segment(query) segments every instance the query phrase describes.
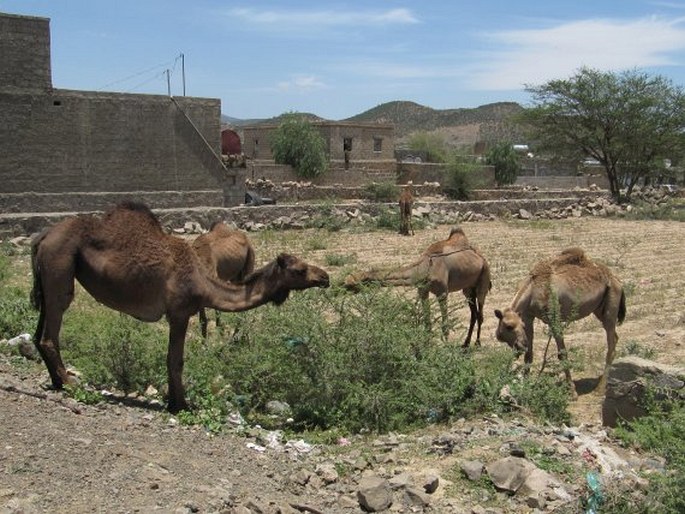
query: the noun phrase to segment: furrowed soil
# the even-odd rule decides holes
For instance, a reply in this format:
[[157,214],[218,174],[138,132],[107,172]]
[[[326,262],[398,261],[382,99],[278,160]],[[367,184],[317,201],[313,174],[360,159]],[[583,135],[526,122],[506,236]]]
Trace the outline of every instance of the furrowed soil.
[[[353,494],[340,483],[326,487],[302,486],[297,478],[303,469],[313,469],[318,461],[347,462],[374,451],[373,438],[357,438],[349,447],[321,448],[309,453],[261,451],[246,446],[246,439],[229,432],[210,437],[201,428],[176,426],[162,410],[114,402],[104,406],[80,405],[62,394],[44,390],[48,378],[41,363],[18,365],[0,357],[0,512],[327,512],[361,512]],[[519,284],[535,262],[570,246],[581,246],[589,256],[608,265],[623,282],[627,295],[627,317],[619,329],[618,356],[637,349],[657,362],[684,365],[685,357],[685,224],[676,222],[639,221],[599,218],[582,218],[565,220],[497,221],[462,224],[469,239],[486,256],[492,269],[493,287],[487,299],[482,345],[496,346],[494,309],[508,306]],[[411,238],[387,231],[367,232],[313,230],[251,233],[259,266],[284,250],[326,268],[336,282],[352,269],[387,268],[412,263],[430,243],[447,238],[449,225],[420,230]],[[574,352],[581,369],[573,372],[581,396],[570,406],[574,425],[599,426],[602,395],[582,385],[594,381],[602,372],[606,347],[605,333],[597,319],[587,318],[572,324],[566,333],[567,348]],[[423,449],[379,465],[387,471],[401,468],[407,471],[434,469],[447,478],[457,459],[443,460]],[[470,512],[474,502],[460,499],[466,492],[443,486],[433,503],[433,512]],[[451,315],[460,321],[449,337],[461,342],[469,313],[460,292],[449,296]],[[540,365],[547,340],[541,324],[536,324],[535,369]],[[454,427],[441,425],[410,436],[417,443]],[[498,512],[530,512],[529,507],[501,500]],[[333,256],[343,256],[355,263],[341,267],[329,266]],[[30,275],[27,255],[17,258],[17,265],[25,276]],[[478,419],[459,423],[482,428],[488,420]],[[411,289],[398,289],[398,294],[416,295]],[[418,512],[407,507],[397,507],[397,512]],[[553,342],[548,358],[556,359]]]

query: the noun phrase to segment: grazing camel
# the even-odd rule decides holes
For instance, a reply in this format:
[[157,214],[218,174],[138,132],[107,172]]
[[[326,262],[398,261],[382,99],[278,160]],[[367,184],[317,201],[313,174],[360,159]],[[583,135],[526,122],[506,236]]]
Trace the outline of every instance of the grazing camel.
[[414,235],[412,221],[413,195],[411,189],[411,185],[407,184],[402,191],[399,198],[400,224],[399,233],[403,235]]
[[[613,360],[618,339],[615,326],[623,322],[626,314],[625,295],[621,283],[605,265],[592,260],[579,248],[568,248],[555,257],[538,262],[524,281],[516,294],[510,307],[503,310],[494,310],[499,322],[496,331],[497,339],[506,343],[519,353],[525,353],[524,361],[528,368],[533,360],[534,319],[538,318],[549,326],[557,345],[559,359],[564,360],[566,356],[562,324],[581,319],[593,313],[602,323],[607,337],[607,351],[604,370],[598,389],[604,388],[607,370]],[[567,368],[565,374],[574,395],[575,391],[570,372]]]
[[[201,235],[193,241],[192,246],[207,271],[212,277],[228,282],[240,282],[254,270],[255,258],[255,252],[248,238],[243,232],[232,229],[222,222],[216,222],[210,228],[209,232]],[[199,312],[199,316],[202,336],[206,339],[208,322],[205,309],[201,308]],[[217,327],[220,323],[219,311],[215,311]]]
[[184,345],[189,318],[204,306],[225,311],[243,311],[271,302],[281,305],[287,298],[290,291],[329,285],[329,277],[325,271],[288,254],[281,254],[271,263],[249,275],[240,285],[226,283],[212,277],[204,269],[195,253],[184,240],[164,233],[158,220],[145,205],[127,202],[110,209],[103,217],[80,216],[67,219],[43,231],[32,243],[32,263],[34,282],[31,296],[39,316],[34,342],[48,369],[54,388],[59,389],[75,380],[66,371],[60,353],[59,335],[63,316],[74,297],[74,277],[100,303],[143,321],[154,322],[166,315],[170,328],[167,361],[169,398],[168,407],[171,412],[187,409],[182,380]]
[[461,227],[456,227],[451,230],[448,239],[431,244],[423,253],[420,259],[411,265],[390,272],[372,271],[352,274],[345,278],[345,287],[350,290],[358,290],[361,283],[376,283],[386,286],[417,286],[419,297],[422,303],[425,322],[430,326],[430,312],[428,301],[429,292],[437,297],[441,312],[443,338],[447,339],[449,333],[447,297],[449,292],[461,290],[467,299],[471,314],[469,328],[463,347],[469,347],[474,327],[477,322],[476,344],[480,346],[480,336],[483,319],[483,308],[486,296],[491,288],[490,268],[487,261],[476,248],[470,245]]

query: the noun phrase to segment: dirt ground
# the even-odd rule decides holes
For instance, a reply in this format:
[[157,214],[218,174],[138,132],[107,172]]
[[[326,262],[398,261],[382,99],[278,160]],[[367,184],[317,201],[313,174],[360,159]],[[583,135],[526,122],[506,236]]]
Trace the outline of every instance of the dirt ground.
[[[47,376],[39,366],[20,367],[0,359],[0,483],[0,512],[237,512],[359,512],[359,506],[329,502],[331,493],[294,491],[293,478],[311,457],[294,456],[288,453],[260,453],[246,446],[245,439],[229,434],[211,437],[199,429],[178,427],[160,410],[123,405],[77,406],[57,393],[46,393],[41,387]],[[569,246],[582,246],[588,255],[609,265],[622,280],[627,293],[627,318],[619,330],[618,355],[636,351],[658,362],[685,365],[685,223],[584,218],[565,220],[499,221],[462,224],[469,239],[488,258],[493,272],[493,289],[487,299],[482,345],[500,345],[494,338],[496,320],[491,310],[509,305],[519,282],[536,261]],[[298,231],[252,234],[259,265],[282,251],[292,252],[328,269],[335,282],[352,268],[388,267],[411,263],[430,243],[447,237],[450,227],[440,226],[421,230],[411,238],[388,232],[354,232]],[[575,380],[594,379],[601,373],[606,347],[603,331],[598,321],[590,318],[574,323],[566,333],[567,348],[574,350],[581,369],[574,373]],[[601,396],[594,392],[581,391],[580,399],[571,406],[575,425],[599,425]],[[469,314],[460,293],[449,295],[453,314],[466,323]],[[356,262],[341,269],[326,264],[331,255],[356,257]],[[537,325],[535,365],[539,365],[547,338]],[[450,336],[460,341],[464,334],[457,328]],[[431,463],[411,460],[418,469]]]

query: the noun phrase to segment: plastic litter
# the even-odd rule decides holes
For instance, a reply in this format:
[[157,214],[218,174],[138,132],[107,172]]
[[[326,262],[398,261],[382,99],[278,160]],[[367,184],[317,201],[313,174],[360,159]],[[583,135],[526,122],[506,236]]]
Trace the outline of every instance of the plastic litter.
[[586,480],[589,491],[589,497],[588,497],[586,514],[596,514],[604,499],[601,489],[601,484],[599,476],[596,472],[588,472],[586,475]]

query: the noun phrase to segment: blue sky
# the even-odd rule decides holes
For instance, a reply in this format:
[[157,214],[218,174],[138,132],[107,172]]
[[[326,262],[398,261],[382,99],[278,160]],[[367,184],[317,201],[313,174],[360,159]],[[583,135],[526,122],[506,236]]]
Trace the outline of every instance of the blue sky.
[[184,56],[186,95],[222,99],[222,113],[239,118],[264,118],[290,111],[311,112],[333,120],[345,119],[387,101],[408,100],[437,109],[471,107],[499,101],[529,102],[523,87],[570,76],[582,65],[605,70],[637,69],[670,78],[676,85],[685,85],[685,1],[598,0],[592,1],[567,0],[393,1],[324,1],[116,0],[0,0],[0,11],[51,18],[53,84],[56,88],[166,94],[168,69],[172,95],[182,95],[181,52]]

